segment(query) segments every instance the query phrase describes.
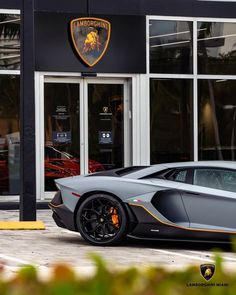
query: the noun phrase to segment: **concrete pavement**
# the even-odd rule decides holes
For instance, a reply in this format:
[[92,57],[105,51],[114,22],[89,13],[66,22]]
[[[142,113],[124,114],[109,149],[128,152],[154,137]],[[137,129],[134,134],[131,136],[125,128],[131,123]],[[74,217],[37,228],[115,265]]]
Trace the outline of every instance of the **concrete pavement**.
[[[172,269],[182,268],[192,264],[197,265],[214,262],[214,256],[211,251],[216,245],[210,244],[188,243],[151,241],[145,241],[127,240],[124,245],[113,247],[97,247],[89,245],[83,240],[79,234],[57,227],[52,219],[50,210],[38,210],[38,220],[42,220],[46,226],[46,230],[1,230],[0,233],[1,242],[0,263],[5,264],[6,274],[12,274],[17,271],[20,266],[27,264],[34,264],[45,276],[50,270],[51,266],[58,262],[63,262],[68,263],[75,268],[76,271],[82,275],[87,275],[93,273],[94,269],[94,263],[88,258],[88,253],[96,253],[102,256],[112,268],[117,267],[137,266],[139,268],[144,268],[150,265],[155,266],[161,266]],[[224,262],[224,266],[231,271],[236,271],[236,254],[232,253],[230,245],[221,246]],[[0,210],[0,220],[18,220],[19,211],[6,211]]]

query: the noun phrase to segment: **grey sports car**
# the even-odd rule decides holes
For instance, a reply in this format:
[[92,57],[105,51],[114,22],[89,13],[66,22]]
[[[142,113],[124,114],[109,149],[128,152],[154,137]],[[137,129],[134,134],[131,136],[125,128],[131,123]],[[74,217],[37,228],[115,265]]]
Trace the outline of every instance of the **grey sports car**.
[[79,231],[84,239],[94,245],[111,245],[118,244],[127,236],[140,239],[192,240],[225,242],[230,241],[230,236],[236,234],[236,162],[210,161],[208,162],[189,162],[153,165],[154,166],[136,166],[95,173],[82,176],[77,176],[61,179],[55,181],[59,190],[49,205],[53,212],[53,217],[58,226],[74,231]]

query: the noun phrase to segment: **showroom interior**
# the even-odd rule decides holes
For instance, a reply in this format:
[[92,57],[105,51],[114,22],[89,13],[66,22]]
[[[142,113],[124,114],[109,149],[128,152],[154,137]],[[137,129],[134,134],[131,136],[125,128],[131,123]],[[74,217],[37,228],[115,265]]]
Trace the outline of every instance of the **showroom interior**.
[[[236,160],[236,3],[223,1],[167,0],[154,1],[134,0],[114,2],[105,0],[100,1],[90,0],[77,1],[33,0],[24,1],[16,0],[0,0],[0,168],[0,193],[2,201],[18,201],[21,194],[25,193],[28,197],[37,202],[50,200],[56,190],[53,179],[134,165],[146,165],[169,162],[208,160]],[[102,56],[97,63],[91,66],[86,64],[79,55],[73,43],[73,34],[70,23],[80,18],[91,18],[102,19],[110,24],[109,37]]]

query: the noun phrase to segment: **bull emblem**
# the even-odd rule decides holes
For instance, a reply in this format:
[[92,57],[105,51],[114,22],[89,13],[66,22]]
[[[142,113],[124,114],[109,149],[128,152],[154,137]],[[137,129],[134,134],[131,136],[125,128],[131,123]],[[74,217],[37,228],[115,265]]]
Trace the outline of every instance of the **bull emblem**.
[[101,42],[100,44],[99,39],[98,33],[96,30],[87,34],[87,36],[84,42],[84,44],[83,53],[87,53],[87,52],[96,50],[99,51],[101,46]]
[[213,276],[215,272],[215,265],[213,264],[204,264],[200,265],[200,268],[201,274],[206,281],[209,281]]

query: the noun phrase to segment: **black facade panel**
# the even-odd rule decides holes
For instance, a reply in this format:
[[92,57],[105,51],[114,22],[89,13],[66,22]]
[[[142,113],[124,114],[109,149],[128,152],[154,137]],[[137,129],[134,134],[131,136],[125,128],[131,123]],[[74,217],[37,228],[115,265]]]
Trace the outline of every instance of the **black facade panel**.
[[86,0],[71,0],[67,1],[63,0],[35,0],[35,10],[37,11],[41,11],[60,12],[72,12],[87,13],[87,5],[88,1]]
[[236,2],[226,2],[210,1],[188,0],[140,0],[141,4],[140,10],[141,14],[148,15],[178,16],[201,17],[220,17],[224,18],[231,17],[236,17]]
[[19,0],[10,0],[12,1],[6,0],[0,0],[0,9],[20,9],[21,7],[21,2],[23,1]]
[[198,1],[194,0],[144,0],[140,0],[141,4],[141,8],[142,14],[147,15],[153,15],[174,16],[192,16],[194,13],[194,9],[195,3]]
[[220,2],[206,1],[197,1],[195,4],[194,12],[193,16],[196,17],[205,17],[224,18],[235,18],[236,16],[236,2]]
[[101,0],[90,0],[90,13],[93,14],[105,14],[110,15],[108,14],[115,15],[144,15],[143,11],[141,9],[141,1],[139,0],[121,0],[117,1]]
[[60,12],[75,12],[83,14],[83,13],[89,15],[96,14],[119,15],[138,15],[142,14],[140,10],[140,0],[128,0],[130,1],[124,0],[115,1],[99,0],[80,0],[82,1],[74,0],[67,1],[63,0],[35,0],[35,7],[36,11]]
[[35,0],[35,7],[36,11],[64,12],[78,12],[82,14],[85,13],[88,15],[98,14],[113,15],[155,15],[192,15],[193,11],[193,6],[196,0],[133,0],[126,1],[128,0],[111,1],[109,0],[85,0],[81,1],[75,0],[66,1],[62,0]]
[[[72,0],[68,1],[62,0],[35,0],[35,11],[62,12],[70,12],[90,15],[95,14],[118,15],[153,15],[178,16],[201,17],[222,17],[226,18],[229,17],[236,18],[236,3],[232,2],[205,1],[193,0],[121,0],[117,1],[105,0]],[[0,0],[0,8],[5,9],[19,9],[21,4],[21,0]]]
[[94,67],[90,68],[84,65],[75,51],[72,44],[69,27],[70,21],[76,18],[83,17],[83,15],[75,14],[49,13],[41,12],[35,12],[35,39],[36,61],[36,71],[43,71],[70,72],[89,72],[112,73],[146,73],[146,32],[145,17],[139,16],[100,16],[111,22],[111,33],[110,42],[107,50],[103,57]]

